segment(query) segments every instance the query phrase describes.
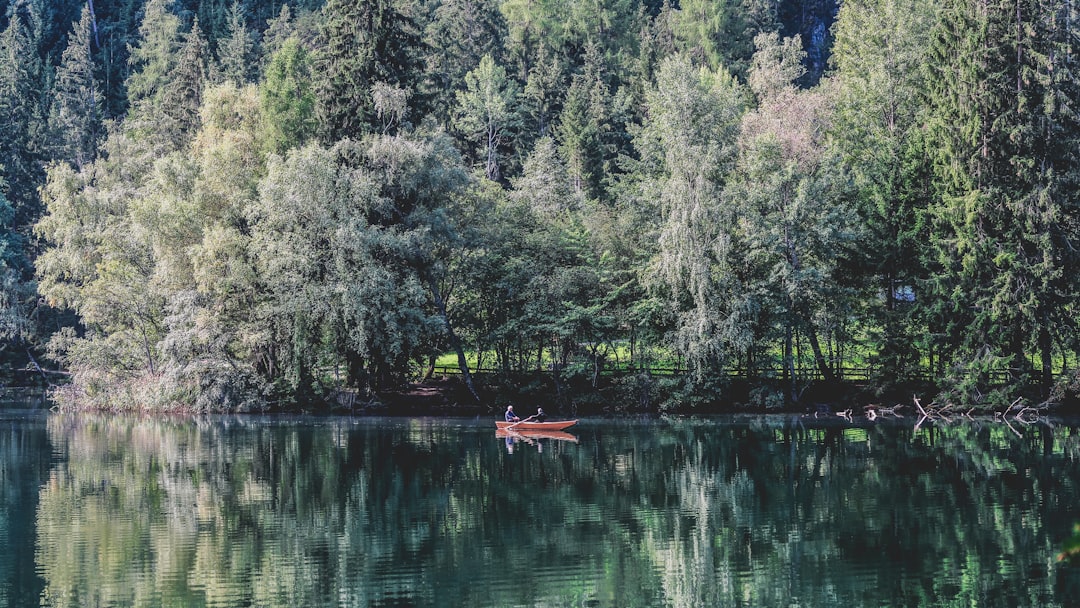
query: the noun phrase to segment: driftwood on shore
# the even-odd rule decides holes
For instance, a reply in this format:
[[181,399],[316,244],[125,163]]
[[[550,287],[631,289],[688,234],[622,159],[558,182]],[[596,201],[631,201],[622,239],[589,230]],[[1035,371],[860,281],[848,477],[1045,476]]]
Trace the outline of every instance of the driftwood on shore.
[[[918,429],[928,421],[938,421],[948,423],[960,420],[974,420],[991,417],[989,413],[977,412],[977,408],[961,409],[950,403],[943,404],[931,403],[924,406],[918,397],[912,397],[918,419],[914,428]],[[1022,435],[1013,424],[1028,425],[1046,421],[1046,415],[1050,404],[1026,405],[1022,398],[1018,398],[1002,411],[993,411],[992,420],[1005,423],[1017,436]],[[908,406],[898,404],[888,407],[876,404],[871,404],[863,407],[862,417],[870,421],[891,418],[904,418],[902,411]],[[813,413],[814,417],[834,415],[852,423],[856,417],[852,407],[838,412],[823,414],[819,411]]]

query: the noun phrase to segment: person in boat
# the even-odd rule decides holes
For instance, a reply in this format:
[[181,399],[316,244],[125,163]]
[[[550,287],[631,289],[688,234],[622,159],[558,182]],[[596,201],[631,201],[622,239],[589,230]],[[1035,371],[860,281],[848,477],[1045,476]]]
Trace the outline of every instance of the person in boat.
[[505,418],[506,422],[519,422],[520,418],[514,413],[512,405],[509,405],[505,413]]
[[546,415],[543,411],[541,407],[537,407],[537,413],[528,417],[520,422],[542,422],[546,419]]

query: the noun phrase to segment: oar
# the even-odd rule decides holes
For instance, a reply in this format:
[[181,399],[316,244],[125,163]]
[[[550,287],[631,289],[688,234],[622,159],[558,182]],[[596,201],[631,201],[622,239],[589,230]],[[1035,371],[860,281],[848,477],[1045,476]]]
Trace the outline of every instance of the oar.
[[507,427],[505,428],[509,429],[512,429],[517,426],[517,425],[535,418],[535,414],[525,419],[519,420],[520,421],[514,423]]

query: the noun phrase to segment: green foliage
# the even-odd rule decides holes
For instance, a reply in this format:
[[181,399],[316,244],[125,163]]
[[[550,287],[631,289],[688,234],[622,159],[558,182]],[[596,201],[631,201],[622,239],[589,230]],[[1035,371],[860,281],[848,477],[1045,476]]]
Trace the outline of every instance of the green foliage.
[[692,363],[699,377],[725,363],[733,353],[728,344],[740,348],[733,334],[723,335],[722,324],[734,330],[738,323],[731,323],[735,310],[727,308],[734,303],[728,293],[733,275],[726,272],[729,239],[722,232],[732,224],[725,217],[735,210],[725,205],[721,194],[736,157],[735,142],[747,99],[742,88],[728,73],[694,68],[688,59],[682,56],[666,59],[658,69],[656,87],[648,93],[649,119],[635,141],[642,157],[655,167],[655,173],[642,184],[646,197],[656,196],[660,202],[663,224],[659,236],[659,248],[652,264],[654,288],[667,309],[674,312],[675,318],[669,342]]
[[870,300],[870,312],[881,332],[879,355],[882,387],[911,379],[920,372],[919,350],[928,329],[918,323],[911,305],[898,299],[898,294],[926,295],[920,288],[929,273],[920,252],[928,238],[929,169],[923,125],[927,115],[921,104],[922,91],[928,86],[926,66],[930,44],[930,32],[938,14],[936,5],[918,1],[908,2],[884,1],[847,6],[838,16],[832,57],[838,87],[832,146],[842,156],[858,193],[856,201],[867,230],[861,262],[852,266],[869,294],[882,294]]
[[33,9],[35,5],[31,4],[28,11],[12,10],[6,27],[0,35],[0,160],[0,175],[3,179],[3,193],[14,208],[14,225],[22,229],[36,221],[42,207],[36,196],[37,187],[42,181],[39,161],[43,151],[37,139],[44,130],[45,104],[43,100],[46,78],[38,47],[41,43],[40,23],[35,27],[35,22],[39,17]]
[[275,52],[267,68],[260,90],[262,98],[262,109],[267,149],[276,152],[281,152],[304,143],[315,134],[317,123],[315,115],[316,100],[313,90],[310,57],[297,38],[291,37],[282,44],[279,50]]
[[585,64],[581,72],[573,76],[564,101],[564,106],[554,130],[572,177],[576,195],[589,199],[599,198],[603,181],[611,167],[605,165],[614,154],[608,149],[609,132],[612,128],[613,97],[604,78],[602,62],[597,47],[590,44],[586,50]]
[[427,98],[429,112],[435,116],[450,116],[456,104],[456,91],[465,80],[466,74],[476,68],[484,56],[500,57],[503,36],[501,19],[496,2],[492,0],[446,0],[437,4],[423,34],[424,44],[428,50],[424,80],[418,87],[420,94]]
[[754,52],[754,39],[759,33],[777,30],[777,9],[775,5],[753,0],[714,2],[703,0],[690,0],[679,3],[679,9],[672,12],[671,26],[681,51],[698,61],[715,69],[722,66],[741,76],[746,75],[749,62]]
[[1077,206],[1064,192],[1074,189],[1077,157],[1065,150],[1076,144],[1077,122],[1074,110],[1060,102],[1075,92],[1075,70],[1064,57],[1075,49],[1068,27],[1051,17],[1066,9],[1060,3],[1034,4],[1024,9],[994,3],[977,12],[960,2],[947,4],[935,36],[932,61],[933,79],[926,101],[934,113],[930,133],[934,157],[934,181],[939,197],[932,208],[935,273],[930,285],[938,301],[929,310],[931,321],[943,330],[943,359],[961,369],[971,369],[963,385],[976,384],[963,400],[999,387],[981,383],[987,361],[1007,373],[1006,383],[1024,384],[1033,372],[1028,353],[1037,353],[1042,361],[1042,392],[1048,394],[1052,385],[1051,366],[1058,344],[1072,344],[1077,328],[1072,314],[1062,314],[1070,305],[1057,294],[1075,292],[1075,274],[1060,272],[1073,264]]
[[496,181],[501,180],[500,151],[506,140],[508,131],[514,127],[514,117],[511,108],[517,96],[516,84],[507,78],[506,71],[489,55],[485,55],[476,68],[465,75],[465,89],[457,92],[457,109],[455,113],[455,128],[478,148],[475,156],[487,179]]
[[936,380],[948,400],[966,403],[1002,402],[1019,393],[1065,399],[1080,347],[1076,308],[1078,142],[1076,50],[1066,3],[876,0],[839,7],[831,74],[806,89],[807,56],[799,39],[779,37],[778,15],[790,7],[755,1],[664,3],[459,0],[339,0],[274,3],[130,0],[105,6],[20,0],[9,8],[0,43],[0,316],[7,345],[21,339],[38,349],[49,337],[28,321],[36,291],[53,310],[34,313],[41,323],[73,313],[75,327],[56,336],[52,349],[75,375],[72,394],[160,403],[204,402],[204,391],[232,404],[396,386],[443,351],[483,353],[474,364],[515,374],[543,372],[566,404],[577,387],[599,396],[604,369],[668,360],[693,374],[678,386],[635,393],[655,408],[672,394],[696,404],[732,394],[766,408],[822,380],[840,382],[846,367],[869,365],[880,389]]
[[20,266],[22,261],[20,237],[13,229],[14,210],[8,201],[0,193],[0,340],[5,342],[30,337],[31,333],[29,320],[30,306],[35,296],[33,286],[21,280]]
[[184,37],[184,41],[178,52],[177,61],[170,72],[165,86],[162,92],[162,111],[166,121],[164,135],[171,137],[173,141],[181,141],[199,127],[199,111],[208,82],[210,54],[197,19],[191,29]]
[[169,11],[166,0],[148,0],[139,29],[138,43],[129,50],[131,71],[126,83],[132,116],[129,120],[152,122],[158,116],[169,77],[178,61],[178,51],[181,44],[179,18]]

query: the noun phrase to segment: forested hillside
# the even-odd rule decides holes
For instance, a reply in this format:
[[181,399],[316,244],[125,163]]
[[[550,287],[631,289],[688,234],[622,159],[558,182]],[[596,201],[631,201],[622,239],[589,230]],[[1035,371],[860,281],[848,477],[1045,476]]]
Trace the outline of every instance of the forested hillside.
[[877,392],[931,386],[939,399],[967,407],[1000,408],[1020,396],[1033,403],[1071,399],[1077,379],[1080,233],[1077,8],[1063,0],[855,0],[843,4],[752,0],[317,0],[7,0],[0,25],[0,351],[11,370],[35,362],[69,373],[60,402],[83,407],[230,410],[357,396],[364,400],[425,376],[445,354],[476,399],[488,402],[499,383],[543,384],[566,403],[584,390],[595,407],[657,410],[736,400],[756,409],[799,404],[810,387],[859,381]]

